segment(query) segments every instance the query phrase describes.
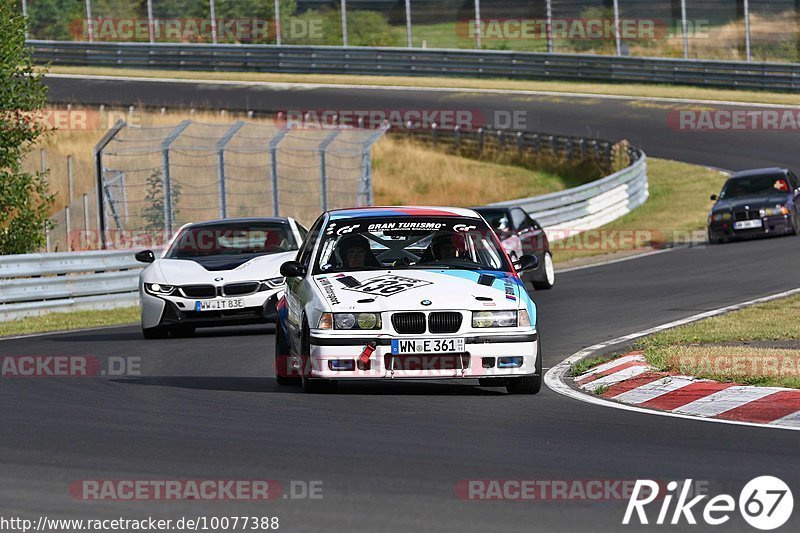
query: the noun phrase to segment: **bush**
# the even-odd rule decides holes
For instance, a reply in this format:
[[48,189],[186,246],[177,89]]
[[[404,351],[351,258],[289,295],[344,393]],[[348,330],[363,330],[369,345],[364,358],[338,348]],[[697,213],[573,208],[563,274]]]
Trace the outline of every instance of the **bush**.
[[54,196],[48,192],[46,176],[38,172],[32,174],[22,171],[21,160],[45,130],[39,117],[46,103],[46,89],[41,82],[42,73],[35,71],[30,53],[25,44],[25,33],[27,22],[19,10],[15,0],[0,0],[0,18],[3,22],[3,30],[0,34],[0,89],[0,254],[21,254],[35,251],[45,245],[45,227],[51,224],[48,219],[50,209],[54,201]]

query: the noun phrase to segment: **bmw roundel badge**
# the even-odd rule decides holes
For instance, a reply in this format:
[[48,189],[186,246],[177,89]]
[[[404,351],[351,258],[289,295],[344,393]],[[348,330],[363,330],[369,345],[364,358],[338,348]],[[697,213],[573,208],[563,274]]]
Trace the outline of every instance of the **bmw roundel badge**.
[[429,300],[426,299],[421,301],[421,305],[425,306],[429,306],[433,303]]

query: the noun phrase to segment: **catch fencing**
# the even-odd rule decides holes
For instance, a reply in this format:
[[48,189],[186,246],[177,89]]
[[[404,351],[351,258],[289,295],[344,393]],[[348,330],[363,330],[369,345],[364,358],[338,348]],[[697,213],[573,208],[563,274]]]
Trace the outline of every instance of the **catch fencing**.
[[160,245],[185,223],[210,219],[261,216],[290,216],[308,224],[322,211],[340,207],[369,205],[373,202],[371,147],[385,132],[387,128],[369,129],[342,127],[321,129],[287,128],[279,123],[238,121],[232,124],[208,124],[186,120],[176,126],[154,127],[131,127],[120,120],[97,145],[95,152],[101,213],[99,231],[105,248],[123,248]]

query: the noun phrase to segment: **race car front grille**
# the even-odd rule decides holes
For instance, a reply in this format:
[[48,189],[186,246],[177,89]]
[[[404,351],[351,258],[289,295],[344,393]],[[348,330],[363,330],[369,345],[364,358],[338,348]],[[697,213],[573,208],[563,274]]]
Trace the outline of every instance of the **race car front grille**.
[[211,285],[188,285],[181,287],[181,290],[187,298],[214,298],[217,294],[216,286]]
[[387,354],[384,358],[384,366],[385,370],[404,371],[448,370],[467,369],[470,367],[470,358],[469,354],[455,354],[431,354],[409,355],[395,355]]
[[392,315],[391,320],[393,326],[396,331],[401,334],[420,334],[425,333],[425,317],[424,313],[418,312],[407,312],[403,313],[396,313]]
[[238,296],[251,294],[257,292],[259,286],[259,282],[241,282],[239,283],[234,283],[228,284],[224,286],[224,294],[227,296]]
[[430,333],[455,333],[460,329],[462,321],[462,315],[458,312],[432,312],[428,318],[428,328]]

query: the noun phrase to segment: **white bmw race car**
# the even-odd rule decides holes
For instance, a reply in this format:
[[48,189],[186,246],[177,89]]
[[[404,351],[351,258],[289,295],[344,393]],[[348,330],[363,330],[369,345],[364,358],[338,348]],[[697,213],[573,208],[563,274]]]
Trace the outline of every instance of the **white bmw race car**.
[[238,218],[188,224],[182,227],[158,259],[150,249],[136,253],[137,260],[150,264],[141,273],[139,279],[142,330],[145,338],[159,338],[169,335],[190,335],[199,327],[275,322],[276,304],[284,286],[284,280],[279,271],[282,264],[294,257],[308,231],[292,218]]
[[275,359],[276,378],[279,384],[301,383],[306,391],[327,391],[342,379],[479,379],[482,385],[506,386],[508,392],[536,394],[542,386],[542,365],[536,320],[536,308],[517,274],[537,268],[537,258],[525,254],[512,264],[494,233],[478,213],[466,209],[427,207],[377,207],[329,211],[316,220],[295,260],[285,263],[279,272],[287,278],[285,294],[278,304]]

